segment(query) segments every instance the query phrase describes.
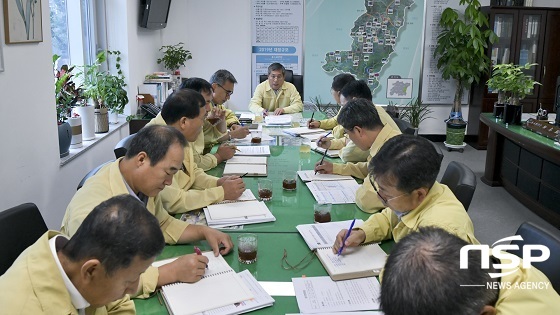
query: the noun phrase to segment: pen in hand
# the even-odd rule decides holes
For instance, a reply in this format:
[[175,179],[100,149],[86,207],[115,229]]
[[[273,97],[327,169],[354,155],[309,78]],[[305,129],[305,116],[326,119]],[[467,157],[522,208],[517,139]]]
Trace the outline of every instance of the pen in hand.
[[[321,159],[319,165],[322,165],[325,157],[328,151],[328,149],[325,149],[325,150]],[[317,174],[317,170],[316,169],[314,174],[316,175]]]
[[330,131],[326,134],[324,136],[320,137],[318,141],[318,142],[319,147],[322,140],[323,139],[327,138],[332,132],[332,130]]
[[312,115],[309,122],[312,122],[313,120],[313,116],[314,118],[315,111],[313,111]]
[[248,172],[244,174],[239,177],[242,178],[249,174]]
[[[196,246],[194,246],[194,250],[197,255],[200,256],[202,255],[202,253],[200,249]],[[206,269],[208,269],[208,264],[206,264]]]
[[343,240],[342,245],[339,249],[337,255],[341,255],[342,252],[344,248],[346,240],[347,240],[350,235],[356,220],[357,219],[354,219],[351,224],[350,227],[347,232]]

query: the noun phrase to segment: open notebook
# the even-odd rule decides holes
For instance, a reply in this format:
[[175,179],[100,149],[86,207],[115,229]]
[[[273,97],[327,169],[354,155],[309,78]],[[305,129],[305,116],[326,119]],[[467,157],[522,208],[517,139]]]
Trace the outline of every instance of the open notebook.
[[247,189],[244,193],[246,199],[249,192],[253,199],[251,200],[240,200],[223,202],[207,206],[204,211],[208,226],[216,228],[233,225],[250,224],[275,221],[276,220],[264,202],[255,200],[251,191]]
[[246,176],[267,176],[267,156],[235,156],[227,161],[223,171],[223,175],[237,175],[241,176],[246,174]]
[[259,146],[237,146],[237,152],[236,150],[235,156],[270,156],[270,147],[267,145],[263,145]]
[[229,266],[222,256],[215,257],[213,252],[204,252],[203,255],[209,258],[208,268],[201,280],[195,283],[175,283],[162,286],[162,294],[167,307],[172,315],[186,315],[195,314],[232,304],[248,300],[254,298],[254,295],[238,274]]
[[283,132],[293,136],[301,136],[305,134],[322,134],[326,133],[324,129],[317,128],[313,129],[311,129],[307,127],[298,127],[294,128],[288,128],[283,130]]
[[[312,142],[310,146],[311,146],[311,149],[319,153],[324,154],[324,153],[326,149],[322,148],[323,147],[318,147],[316,143],[314,142]],[[329,149],[326,154],[326,156],[331,157],[339,157],[340,151],[341,150],[333,150]]]
[[[326,247],[333,246],[337,235],[341,230],[349,228],[351,224],[352,220],[345,221],[339,221],[324,223],[307,224],[297,225],[296,228],[301,235],[304,239],[310,249],[314,250],[320,247]],[[359,219],[356,219],[355,224],[357,226],[363,224],[363,220]]]
[[323,174],[317,173],[316,175],[314,170],[305,170],[301,171],[297,171],[297,173],[301,180],[305,182],[316,181],[330,181],[349,180],[353,180],[355,179],[351,176],[347,175],[327,174]]
[[332,280],[343,280],[375,276],[379,274],[384,266],[387,255],[376,242],[355,247],[346,247],[343,255],[334,254],[331,246],[318,248],[316,253]]

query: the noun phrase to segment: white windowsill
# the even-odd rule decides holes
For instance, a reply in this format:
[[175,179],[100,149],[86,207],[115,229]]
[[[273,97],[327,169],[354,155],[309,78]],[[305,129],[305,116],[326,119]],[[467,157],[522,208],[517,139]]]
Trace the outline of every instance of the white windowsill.
[[109,124],[109,131],[106,133],[96,133],[94,139],[90,140],[86,140],[82,141],[82,147],[74,149],[70,148],[69,151],[69,155],[60,159],[60,166],[63,166],[74,159],[78,156],[84,153],[92,147],[97,143],[109,135],[113,133],[123,127],[128,125],[128,121],[126,121],[126,115],[119,115],[117,124]]

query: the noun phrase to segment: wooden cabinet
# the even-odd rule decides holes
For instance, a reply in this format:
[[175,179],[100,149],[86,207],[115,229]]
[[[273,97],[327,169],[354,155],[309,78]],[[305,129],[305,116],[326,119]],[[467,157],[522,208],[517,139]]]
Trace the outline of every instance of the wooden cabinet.
[[[495,6],[481,8],[489,16],[489,24],[499,38],[497,42],[487,48],[487,53],[493,64],[512,63],[516,64],[537,63],[538,65],[528,70],[527,74],[533,76],[535,80],[541,83],[523,101],[523,112],[536,112],[540,105],[550,112],[554,112],[554,104],[556,80],[560,73],[560,8],[503,7]],[[486,148],[488,141],[488,128],[477,119],[481,112],[492,112],[494,103],[497,99],[496,91],[489,91],[485,83],[489,76],[483,76],[479,84],[473,86],[469,111],[469,135],[478,135],[477,146],[480,149]]]

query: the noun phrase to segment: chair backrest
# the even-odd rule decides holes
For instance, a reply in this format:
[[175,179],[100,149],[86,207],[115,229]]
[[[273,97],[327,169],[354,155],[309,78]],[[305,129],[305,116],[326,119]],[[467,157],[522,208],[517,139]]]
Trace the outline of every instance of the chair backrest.
[[132,134],[120,140],[116,145],[114,149],[114,152],[116,159],[125,156],[128,149],[129,148],[132,141],[136,134]]
[[440,181],[440,183],[447,185],[457,198],[463,205],[466,211],[468,211],[477,183],[477,178],[473,171],[464,164],[456,161],[449,162],[449,164]]
[[31,203],[26,203],[0,212],[0,239],[2,242],[2,246],[0,246],[0,275],[4,274],[23,251],[38,240],[40,236],[44,234],[48,229],[39,210],[35,204]]
[[532,262],[531,264],[545,274],[549,279],[552,285],[557,292],[560,292],[560,231],[544,227],[532,222],[523,222],[517,230],[516,235],[522,236],[523,240],[521,241],[512,241],[511,244],[519,245],[519,250],[509,250],[507,251],[522,258],[523,245],[533,244],[544,245],[548,247],[550,251],[550,257],[546,260],[542,262]]
[[86,180],[93,176],[94,175],[104,166],[109,163],[113,162],[115,160],[110,160],[96,167],[92,170],[87,173],[82,179],[79,183],[77,189],[78,190],[85,184]]
[[[285,76],[284,80],[293,84],[296,88],[302,100],[304,99],[303,75],[299,75],[293,74],[293,70],[287,69],[285,71]],[[268,79],[268,75],[266,74],[262,74],[258,76],[261,83]]]
[[399,128],[402,134],[405,134],[414,135],[415,131],[411,124],[407,121],[397,118],[392,117],[396,124]]

